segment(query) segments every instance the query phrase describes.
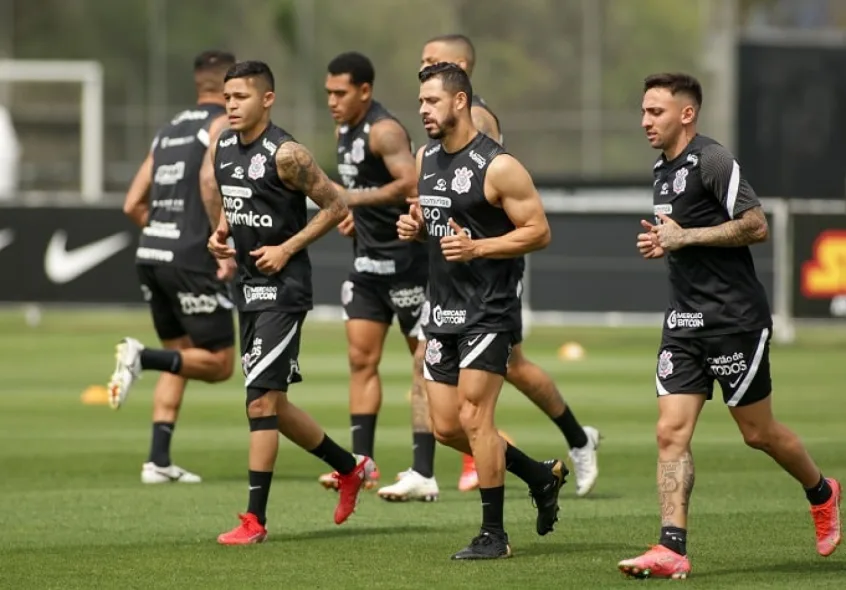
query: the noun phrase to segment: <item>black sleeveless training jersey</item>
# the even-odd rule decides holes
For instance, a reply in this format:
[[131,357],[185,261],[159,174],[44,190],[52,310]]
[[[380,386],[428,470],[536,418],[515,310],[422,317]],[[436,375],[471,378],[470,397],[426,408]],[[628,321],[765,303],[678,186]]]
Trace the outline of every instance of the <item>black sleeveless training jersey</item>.
[[[669,273],[670,295],[665,317],[665,329],[679,337],[700,337],[759,330],[772,325],[771,313],[765,289],[757,277],[749,246],[730,247],[688,246],[667,253],[665,257]],[[668,162],[662,154],[654,166],[654,211],[659,224],[658,214],[664,214],[684,228],[714,227],[740,216],[743,212],[760,205],[755,192],[742,175],[739,164],[727,149],[712,139],[698,134],[678,157]]]
[[505,332],[521,330],[521,305],[518,293],[522,274],[521,259],[476,259],[465,263],[445,261],[439,240],[454,233],[447,223],[450,217],[474,239],[498,237],[512,231],[514,226],[503,210],[490,204],[484,193],[484,182],[487,169],[493,159],[506,152],[502,146],[484,134],[478,133],[468,145],[456,153],[447,154],[439,141],[430,141],[424,152],[418,186],[420,202],[426,224],[429,259],[429,292],[430,312],[427,333],[439,334]]
[[165,265],[203,272],[214,272],[217,268],[216,262],[207,249],[210,227],[201,197],[199,175],[209,142],[209,127],[214,120],[225,112],[224,107],[212,104],[201,104],[192,109],[182,111],[158,132],[152,144],[153,174],[149,203],[149,220],[142,230],[136,254],[136,263],[148,265]]
[[471,106],[474,106],[484,108],[494,119],[496,121],[497,127],[499,130],[499,138],[492,138],[499,143],[504,146],[504,142],[502,128],[501,123],[497,116],[488,105],[485,100],[481,97],[474,94],[471,101]]
[[[378,276],[388,278],[426,267],[426,250],[424,244],[399,241],[396,228],[397,218],[408,211],[408,205],[397,205],[365,206],[352,208],[356,230],[353,243],[354,257],[353,273],[363,276]],[[341,126],[338,131],[337,160],[339,173],[345,188],[352,190],[365,190],[379,188],[395,180],[381,158],[370,151],[370,131],[372,124],[385,119],[397,120],[380,103],[373,101],[366,115],[355,127]]]
[[242,145],[238,134],[231,130],[223,131],[218,141],[214,167],[236,252],[238,293],[237,300],[239,309],[243,311],[275,310],[289,312],[305,311],[312,308],[312,284],[310,259],[305,249],[294,255],[277,275],[268,276],[260,272],[255,265],[256,258],[248,253],[263,246],[272,246],[282,244],[305,227],[307,220],[306,194],[286,187],[277,175],[275,156],[280,144],[296,140],[284,130],[270,123],[263,133],[249,145]]

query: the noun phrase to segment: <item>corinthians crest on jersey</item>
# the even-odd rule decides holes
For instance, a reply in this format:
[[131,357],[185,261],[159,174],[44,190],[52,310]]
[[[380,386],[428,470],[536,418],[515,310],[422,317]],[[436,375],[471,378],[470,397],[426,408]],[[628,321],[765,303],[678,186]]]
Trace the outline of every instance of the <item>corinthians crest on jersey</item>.
[[265,174],[265,166],[268,159],[264,154],[259,153],[252,156],[247,173],[250,179],[256,180],[262,178]]

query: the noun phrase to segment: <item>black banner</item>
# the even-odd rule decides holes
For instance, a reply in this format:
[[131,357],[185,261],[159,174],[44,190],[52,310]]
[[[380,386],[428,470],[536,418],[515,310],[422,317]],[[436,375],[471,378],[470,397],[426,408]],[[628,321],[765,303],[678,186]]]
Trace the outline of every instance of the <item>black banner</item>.
[[[133,262],[139,231],[117,208],[32,208],[0,207],[0,302],[84,303],[143,303]],[[639,220],[649,215],[619,214],[549,214],[553,238],[548,249],[531,256],[529,270],[529,303],[534,310],[574,312],[625,312],[658,313],[665,308],[668,287],[665,264],[661,261],[646,261],[640,258],[635,247],[635,238],[640,229]],[[313,269],[315,305],[339,305],[341,285],[346,278],[352,263],[351,242],[334,231],[309,248]],[[759,276],[771,294],[773,284],[771,243],[753,247]]]
[[830,215],[795,215],[794,220],[794,271],[793,300],[794,316],[798,318],[846,318],[846,215]]
[[0,274],[3,278],[0,289],[0,300],[10,302],[124,303],[142,301],[134,264],[138,230],[118,209],[84,208],[4,208],[0,209]]
[[738,87],[737,109],[738,157],[746,178],[760,195],[796,198],[843,198],[846,179],[846,138],[842,131],[846,126],[846,50],[841,44],[785,44],[758,42],[748,39],[739,44],[737,81]]

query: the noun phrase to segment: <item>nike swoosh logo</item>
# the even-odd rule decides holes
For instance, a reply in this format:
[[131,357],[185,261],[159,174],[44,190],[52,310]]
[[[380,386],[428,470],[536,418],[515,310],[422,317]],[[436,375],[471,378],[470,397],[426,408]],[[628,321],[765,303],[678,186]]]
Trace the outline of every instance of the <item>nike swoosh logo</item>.
[[424,174],[423,179],[426,180],[436,175],[434,174],[436,173],[432,173],[430,174]]
[[728,383],[733,390],[741,381],[744,377],[746,375],[742,375],[738,378],[733,382]]
[[225,169],[235,163],[233,162],[229,162],[227,163],[223,163],[220,165],[220,169]]
[[474,346],[477,341],[482,337],[479,335],[472,339],[473,340],[468,341],[468,346]]
[[10,245],[14,240],[14,229],[8,228],[0,231],[0,251],[4,249]]
[[49,280],[56,284],[64,284],[72,281],[87,272],[125,248],[131,243],[131,237],[128,231],[120,232],[70,251],[66,250],[67,238],[67,232],[63,230],[57,230],[53,235],[47,247],[44,263],[45,272]]

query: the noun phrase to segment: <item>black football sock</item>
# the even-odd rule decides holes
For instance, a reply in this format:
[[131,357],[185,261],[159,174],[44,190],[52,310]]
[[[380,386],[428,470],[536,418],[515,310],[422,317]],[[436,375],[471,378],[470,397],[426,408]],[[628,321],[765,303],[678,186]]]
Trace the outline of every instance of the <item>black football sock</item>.
[[530,458],[517,448],[507,443],[505,458],[507,470],[521,479],[528,484],[531,489],[540,488],[549,483],[551,476],[550,470],[542,463]]
[[328,435],[324,435],[323,439],[317,447],[309,452],[332,467],[336,471],[341,474],[347,474],[351,472],[355,469],[357,463],[355,457],[332,440]]
[[153,427],[152,438],[148,461],[153,463],[159,467],[166,467],[171,464],[170,453],[170,444],[175,424],[168,422],[154,422]]
[[553,420],[564,436],[570,448],[582,448],[588,444],[588,438],[582,427],[578,422],[572,412],[568,405],[562,414]]
[[429,478],[433,477],[434,471],[434,458],[436,442],[433,433],[415,432],[413,435],[413,464],[412,469],[423,477]]
[[659,544],[681,555],[686,555],[686,529],[675,527],[662,527]]
[[178,374],[182,367],[182,356],[180,352],[175,350],[155,349],[145,349],[140,352],[140,362],[142,370],[153,370]]
[[266,525],[266,509],[268,501],[270,488],[273,476],[273,472],[262,472],[249,470],[249,501],[247,511],[256,516],[260,524]]
[[483,515],[482,520],[482,529],[489,532],[504,534],[504,504],[505,490],[504,485],[492,488],[480,488]]
[[831,498],[833,491],[827,480],[820,474],[820,480],[816,485],[811,488],[806,488],[805,491],[808,501],[813,505],[820,505],[826,503]]
[[351,419],[352,447],[352,453],[373,458],[374,448],[375,433],[377,418],[377,414],[352,414]]

